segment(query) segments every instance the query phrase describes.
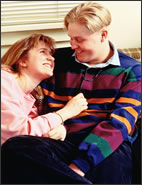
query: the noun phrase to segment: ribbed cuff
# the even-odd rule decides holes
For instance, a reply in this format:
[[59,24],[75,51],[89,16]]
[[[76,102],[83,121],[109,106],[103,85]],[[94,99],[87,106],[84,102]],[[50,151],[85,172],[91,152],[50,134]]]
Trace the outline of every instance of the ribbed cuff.
[[76,157],[76,159],[72,161],[75,165],[76,163],[76,167],[77,165],[79,169],[80,169],[85,173],[87,173],[89,171],[90,167],[89,163],[87,163],[89,162],[83,159],[78,157],[77,159]]

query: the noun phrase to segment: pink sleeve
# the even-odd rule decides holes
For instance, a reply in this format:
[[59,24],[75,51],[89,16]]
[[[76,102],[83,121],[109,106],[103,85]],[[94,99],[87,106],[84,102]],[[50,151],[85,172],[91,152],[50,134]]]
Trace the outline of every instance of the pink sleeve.
[[32,135],[41,136],[46,133],[51,129],[55,127],[59,124],[60,120],[60,119],[57,115],[53,113],[49,113],[44,115],[38,116],[37,111],[33,105],[34,101],[31,106],[31,102],[25,104],[21,101],[21,97],[23,96],[18,89],[15,82],[13,82],[13,79],[9,79],[7,74],[2,73],[1,78],[2,76],[1,91],[1,143],[5,142],[8,138],[18,135]]
[[47,114],[41,115],[34,118],[30,118],[28,119],[29,127],[29,133],[27,134],[33,135],[37,135],[41,136],[46,133],[50,130],[54,128],[59,125],[59,124],[61,121],[58,115],[57,115],[53,113],[49,113]]

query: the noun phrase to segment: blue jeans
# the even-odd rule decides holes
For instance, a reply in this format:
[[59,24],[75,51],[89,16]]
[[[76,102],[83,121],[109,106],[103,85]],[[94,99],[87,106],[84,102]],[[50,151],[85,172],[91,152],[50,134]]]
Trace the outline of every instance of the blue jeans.
[[2,145],[1,152],[1,162],[2,160],[1,169],[2,173],[1,182],[3,184],[13,184],[17,183],[20,184],[24,183],[25,184],[68,184],[131,184],[132,176],[132,156],[131,147],[129,143],[125,142],[111,155],[107,158],[101,163],[95,167],[92,167],[90,171],[88,171],[85,177],[81,177],[68,167],[72,160],[77,154],[77,146],[76,146],[67,140],[63,141],[55,140],[49,138],[45,138],[33,136],[18,136],[10,139]]

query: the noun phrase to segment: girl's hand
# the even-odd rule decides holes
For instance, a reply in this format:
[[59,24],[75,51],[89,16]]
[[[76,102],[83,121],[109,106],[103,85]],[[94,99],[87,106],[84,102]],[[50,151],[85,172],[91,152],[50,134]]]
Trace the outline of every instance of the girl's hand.
[[79,94],[72,98],[65,106],[65,107],[57,111],[57,113],[59,113],[62,117],[64,122],[65,120],[66,122],[66,120],[78,115],[79,114],[83,111],[87,109],[88,108],[87,104],[88,106],[88,103],[86,99],[82,93],[79,93]]
[[66,130],[64,126],[62,125],[60,125],[54,128],[50,131],[42,136],[44,137],[48,137],[56,140],[60,140],[63,141],[65,139],[66,135]]

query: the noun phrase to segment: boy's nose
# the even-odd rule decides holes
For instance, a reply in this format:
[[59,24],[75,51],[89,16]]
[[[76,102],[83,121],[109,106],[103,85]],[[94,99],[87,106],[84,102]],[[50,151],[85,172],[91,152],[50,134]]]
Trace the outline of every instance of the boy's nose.
[[75,40],[71,40],[70,42],[72,49],[74,49],[78,48],[78,45],[76,41]]

